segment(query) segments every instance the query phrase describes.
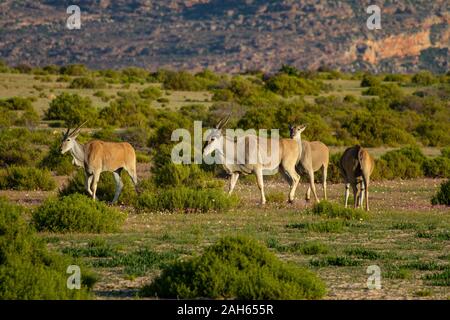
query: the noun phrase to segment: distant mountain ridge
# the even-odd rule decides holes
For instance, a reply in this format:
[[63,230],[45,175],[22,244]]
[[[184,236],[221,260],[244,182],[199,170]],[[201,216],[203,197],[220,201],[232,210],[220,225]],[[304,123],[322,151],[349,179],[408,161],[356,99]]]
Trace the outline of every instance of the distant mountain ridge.
[[[26,0],[22,1],[0,1],[0,58],[11,64],[23,64],[36,65],[82,63],[94,68],[118,68],[128,66],[138,66],[153,69],[164,67],[197,71],[207,67],[216,71],[233,73],[251,70],[275,71],[283,64],[290,64],[302,69],[314,69],[322,65],[347,71],[366,70],[377,72],[414,72],[420,69],[427,69],[437,72],[445,72],[449,69],[450,17],[447,0],[415,1],[400,0],[395,3],[382,1],[282,0],[129,0],[90,0],[68,1],[46,0],[38,2]],[[369,4],[378,4],[382,10],[382,30],[369,31],[366,26],[367,14],[366,9]],[[71,3],[81,6],[82,30],[69,30],[64,26],[67,18],[66,9]]]

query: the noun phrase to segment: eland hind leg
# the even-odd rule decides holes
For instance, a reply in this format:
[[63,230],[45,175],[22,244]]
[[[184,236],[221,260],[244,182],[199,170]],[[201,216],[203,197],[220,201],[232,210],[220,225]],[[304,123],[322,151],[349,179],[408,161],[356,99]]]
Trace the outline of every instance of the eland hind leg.
[[124,184],[123,183],[121,177],[121,173],[122,169],[119,169],[115,171],[114,170],[113,174],[116,185],[116,188],[114,198],[112,202],[112,203],[116,203],[123,189]]
[[257,183],[260,190],[261,196],[261,205],[263,205],[267,202],[266,201],[264,190],[264,185],[262,168],[258,168],[255,173],[257,178]]
[[324,200],[327,200],[327,177],[328,165],[324,165],[323,168],[323,184],[324,196]]

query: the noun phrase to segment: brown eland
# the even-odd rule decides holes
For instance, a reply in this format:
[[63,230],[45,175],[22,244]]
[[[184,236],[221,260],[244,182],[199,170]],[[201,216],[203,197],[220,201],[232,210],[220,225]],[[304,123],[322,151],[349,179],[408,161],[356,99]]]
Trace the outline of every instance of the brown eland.
[[96,197],[97,186],[101,172],[112,172],[115,180],[116,186],[115,194],[112,203],[116,203],[124,186],[121,177],[122,170],[124,170],[129,174],[137,192],[136,157],[134,148],[128,143],[120,143],[106,142],[98,140],[91,141],[83,145],[76,140],[80,132],[82,127],[87,121],[71,132],[69,127],[64,135],[60,148],[62,155],[70,151],[73,158],[73,163],[79,167],[84,168],[85,178],[85,188],[95,201]]
[[[364,206],[363,205],[365,195],[366,203],[365,209],[369,212],[369,194],[368,187],[369,189],[370,178],[375,166],[374,160],[367,150],[358,145],[345,149],[339,163],[340,170],[345,182],[345,208],[348,204],[349,190],[351,184],[354,196],[354,206],[355,208]],[[358,191],[358,185],[360,185],[360,189]]]
[[306,172],[309,178],[310,184],[308,187],[306,194],[306,200],[309,202],[312,189],[316,202],[319,202],[315,188],[314,173],[322,169],[324,197],[327,201],[327,176],[329,161],[329,150],[326,145],[319,141],[314,141],[310,142],[302,139],[301,134],[306,129],[306,125],[298,125],[296,126],[289,126],[291,138],[295,140],[302,145],[302,153],[300,158],[300,162],[297,168],[301,165],[300,171]]

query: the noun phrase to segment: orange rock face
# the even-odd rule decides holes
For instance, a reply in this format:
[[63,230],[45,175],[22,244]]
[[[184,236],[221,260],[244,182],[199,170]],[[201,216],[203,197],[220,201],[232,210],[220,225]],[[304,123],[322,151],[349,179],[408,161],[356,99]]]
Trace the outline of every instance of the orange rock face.
[[430,30],[426,30],[413,34],[401,35],[388,37],[379,41],[369,40],[365,42],[367,49],[363,55],[363,60],[374,64],[383,59],[397,57],[415,56],[420,55],[421,50],[431,47],[430,34]]

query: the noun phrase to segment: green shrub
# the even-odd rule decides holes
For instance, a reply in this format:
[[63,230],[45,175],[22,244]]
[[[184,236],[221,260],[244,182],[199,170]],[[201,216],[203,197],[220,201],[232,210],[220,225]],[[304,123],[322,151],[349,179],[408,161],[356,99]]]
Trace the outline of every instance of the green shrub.
[[373,86],[362,92],[363,95],[376,96],[384,100],[398,100],[402,98],[403,97],[403,93],[401,89],[398,85],[394,84],[382,84],[377,86]]
[[446,147],[441,149],[441,154],[443,157],[450,158],[450,147]]
[[389,74],[384,77],[383,81],[388,82],[404,82],[408,80],[408,77],[404,75],[400,74]]
[[362,79],[361,83],[361,87],[375,87],[381,85],[381,81],[376,77],[372,75],[368,74],[365,74]]
[[[85,299],[91,298],[90,290],[95,280],[91,272],[78,262],[74,261],[66,256],[59,255],[48,251],[46,245],[29,227],[24,218],[24,209],[18,206],[10,204],[5,200],[0,198],[0,300],[25,300],[34,299],[38,300]],[[81,290],[68,290],[67,285],[67,272],[68,265],[80,265],[82,272],[82,285]]]
[[141,291],[141,296],[157,296],[167,298],[178,298],[249,299],[259,300],[264,299],[319,299],[325,294],[325,285],[312,272],[294,265],[285,263],[279,260],[265,247],[255,241],[242,237],[227,237],[220,240],[214,245],[206,249],[203,255],[184,261],[174,263],[165,269],[162,274],[149,285],[145,286]]
[[73,79],[69,86],[70,89],[97,89],[104,88],[105,84],[92,78],[86,77],[79,77],[81,78],[77,78]]
[[450,178],[450,158],[444,157],[437,157],[435,158],[427,159],[423,164],[423,168],[425,176],[435,178]]
[[12,129],[8,129],[0,130],[0,166],[2,167],[10,165],[23,166],[31,166],[36,164],[42,159],[44,147],[52,144],[54,138],[48,131],[42,130],[35,130],[31,131],[24,128],[16,128]]
[[424,175],[422,167],[424,163],[427,159],[426,158],[418,147],[405,147],[398,150],[390,151],[383,155],[379,161],[377,161],[374,172],[375,177],[387,179],[389,180],[398,178],[405,179],[409,179],[421,177]]
[[322,201],[319,203],[314,205],[314,207],[310,210],[311,214],[324,216],[331,218],[342,218],[348,220],[357,220],[362,219],[368,217],[364,210],[356,209],[345,208],[339,205],[326,201]]
[[142,99],[151,100],[155,100],[159,99],[162,95],[162,94],[161,90],[157,87],[153,86],[151,86],[139,91],[139,94]]
[[431,72],[427,71],[421,71],[417,73],[411,78],[412,83],[419,85],[428,86],[433,84],[437,82],[437,80],[433,74]]
[[62,93],[50,102],[50,106],[45,115],[46,120],[64,120],[67,126],[74,127],[89,119],[89,124],[94,125],[98,116],[97,111],[92,105],[90,98],[86,97],[82,97],[77,94]]
[[195,212],[222,211],[227,211],[237,203],[237,198],[234,196],[229,196],[221,189],[214,188],[196,189],[180,186],[175,188],[167,188],[144,192],[138,197],[137,203],[137,207],[142,210],[159,211],[172,211]]
[[[115,181],[112,172],[103,172],[100,177],[97,187],[96,197],[101,201],[112,201],[115,193]],[[87,194],[85,187],[85,175],[83,169],[79,169],[76,173],[60,191],[58,195],[62,197],[74,194]],[[121,203],[129,205],[134,203],[136,199],[136,192],[131,180],[127,173],[124,170],[121,174],[122,181],[124,185],[122,192],[118,200]]]
[[45,168],[56,172],[56,174],[61,176],[66,175],[70,175],[74,171],[75,167],[72,163],[71,157],[62,155],[60,151],[60,141],[56,139],[45,157],[41,161],[39,164],[39,168]]
[[194,76],[188,72],[184,71],[176,72],[171,71],[167,71],[163,81],[163,85],[164,89],[168,90],[187,91],[195,91],[206,90],[211,84],[211,82],[203,78]]
[[5,109],[17,111],[22,110],[22,111],[27,110],[33,109],[31,101],[29,98],[15,97],[11,97],[13,98],[4,99],[0,99],[0,108],[5,108]]
[[119,97],[111,102],[109,106],[104,108],[100,112],[100,119],[103,119],[109,126],[124,127],[143,127],[148,123],[149,119],[154,118],[155,114],[155,111],[146,100],[142,99],[136,92],[118,92]]
[[60,68],[60,72],[62,75],[77,76],[83,76],[87,74],[88,74],[89,70],[84,65],[80,64],[71,64],[73,65],[64,66]]
[[286,98],[291,97],[295,95],[317,95],[320,93],[322,86],[321,82],[305,79],[299,78],[295,76],[290,76],[286,74],[282,73],[274,76],[270,78],[267,82],[267,88],[275,93],[279,94]]
[[45,231],[62,233],[71,232],[85,232],[90,233],[115,232],[119,230],[126,217],[124,213],[109,207],[103,203],[98,201],[94,201],[90,198],[86,196],[78,194],[75,194],[60,198],[51,198],[46,201],[33,213],[32,222],[38,231]]
[[56,183],[49,171],[31,167],[22,167],[12,166],[5,169],[0,170],[0,189],[6,190],[4,189],[19,190],[19,191],[26,190],[33,191],[35,190],[50,191],[56,188]]
[[445,205],[449,206],[450,204],[450,180],[446,180],[448,181],[442,183],[439,190],[436,195],[432,198],[432,201],[431,201],[433,205]]

